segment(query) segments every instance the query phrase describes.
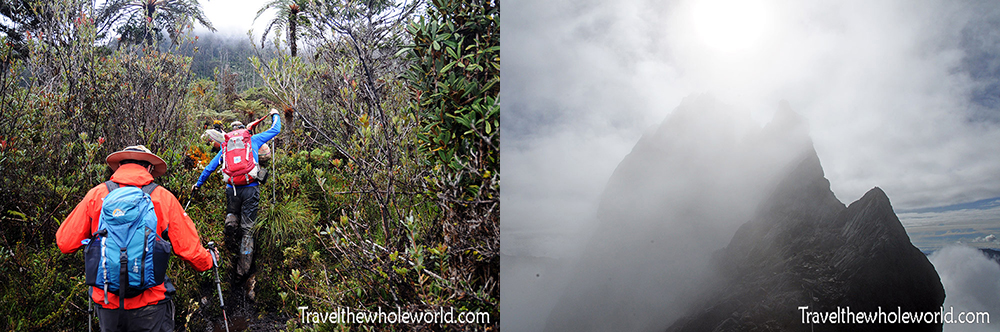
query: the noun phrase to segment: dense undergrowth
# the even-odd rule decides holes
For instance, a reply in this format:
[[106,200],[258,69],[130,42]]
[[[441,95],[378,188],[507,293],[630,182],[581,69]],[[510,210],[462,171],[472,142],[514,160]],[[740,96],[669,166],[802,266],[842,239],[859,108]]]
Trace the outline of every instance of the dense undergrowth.
[[[208,146],[198,138],[206,120],[253,120],[273,108],[282,110],[283,131],[271,144],[275,155],[263,164],[273,170],[269,182],[261,187],[261,208],[255,233],[257,246],[250,319],[286,330],[414,330],[495,330],[499,321],[499,7],[495,2],[435,0],[423,7],[379,1],[324,6],[322,1],[309,1],[308,28],[300,38],[310,46],[301,58],[279,53],[249,60],[261,79],[255,87],[237,92],[223,67],[213,80],[191,78],[191,57],[182,56],[197,42],[190,36],[170,48],[138,45],[107,46],[88,14],[90,1],[65,0],[36,3],[39,20],[20,49],[9,43],[0,44],[0,330],[33,331],[84,331],[87,323],[82,254],[62,255],[55,245],[55,230],[88,190],[111,177],[103,158],[127,145],[144,144],[168,162],[168,173],[155,181],[179,198],[205,241],[221,242],[226,200],[219,174],[195,194],[189,189],[200,173],[198,159],[211,155]],[[345,326],[301,323],[297,307],[318,311],[350,310],[448,310],[489,312],[491,320],[488,324]],[[196,272],[175,256],[168,273],[177,287],[175,320],[179,329],[198,331],[210,328],[220,316],[210,272]],[[223,283],[227,295],[244,285]],[[221,272],[227,281],[231,269],[224,262]]]

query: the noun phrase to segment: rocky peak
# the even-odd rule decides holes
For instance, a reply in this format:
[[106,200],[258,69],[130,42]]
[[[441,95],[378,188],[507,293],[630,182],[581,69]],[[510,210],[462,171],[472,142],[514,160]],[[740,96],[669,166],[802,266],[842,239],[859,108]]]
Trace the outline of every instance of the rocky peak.
[[[944,291],[935,269],[921,252],[911,244],[884,191],[876,186],[847,207],[834,197],[815,152],[810,150],[797,165],[791,168],[768,199],[764,200],[752,219],[740,227],[728,246],[715,255],[714,262],[723,279],[716,287],[720,291],[709,296],[688,315],[676,321],[667,331],[693,331],[800,330],[805,329],[795,308],[804,304],[814,311],[833,311],[840,307],[859,311],[901,307],[905,311],[936,311],[944,300]],[[845,330],[856,331],[890,329],[894,327],[868,324],[816,326],[817,330]],[[941,331],[939,325],[905,325],[904,331]]]
[[897,239],[901,242],[909,243],[909,238],[894,212],[888,197],[880,187],[874,187],[861,198],[847,207],[846,215],[853,217],[842,221],[846,224],[841,226],[843,237],[884,236]]

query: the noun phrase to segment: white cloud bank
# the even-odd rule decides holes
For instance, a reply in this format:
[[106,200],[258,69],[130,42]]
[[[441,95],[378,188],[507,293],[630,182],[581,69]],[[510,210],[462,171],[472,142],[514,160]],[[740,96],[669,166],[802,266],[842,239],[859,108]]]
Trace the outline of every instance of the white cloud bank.
[[1000,327],[1000,264],[987,258],[983,253],[976,249],[964,246],[949,246],[938,251],[929,256],[930,261],[935,267],[940,277],[946,293],[944,307],[946,311],[952,306],[955,313],[985,311],[990,313],[990,324],[945,324],[943,332],[950,332],[997,331]]

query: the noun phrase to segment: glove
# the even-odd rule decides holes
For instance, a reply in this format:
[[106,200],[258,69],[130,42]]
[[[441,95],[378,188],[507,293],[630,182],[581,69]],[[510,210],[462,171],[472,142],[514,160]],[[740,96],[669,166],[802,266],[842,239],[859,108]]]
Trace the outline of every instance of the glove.
[[269,113],[269,114],[273,115],[277,115],[281,113],[276,109],[272,108]]

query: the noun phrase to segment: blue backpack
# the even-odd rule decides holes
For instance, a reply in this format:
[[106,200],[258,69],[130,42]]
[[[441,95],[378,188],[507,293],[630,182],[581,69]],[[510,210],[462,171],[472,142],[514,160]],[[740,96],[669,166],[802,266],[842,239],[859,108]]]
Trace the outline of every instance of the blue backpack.
[[171,244],[157,233],[157,219],[150,195],[157,186],[154,182],[140,188],[132,186],[119,187],[117,183],[106,181],[109,192],[103,199],[97,230],[89,240],[85,240],[85,255],[86,284],[102,288],[105,292],[104,303],[108,303],[107,292],[117,292],[120,300],[120,308],[124,308],[124,299],[140,295],[144,290],[163,283],[167,266],[172,249]]

